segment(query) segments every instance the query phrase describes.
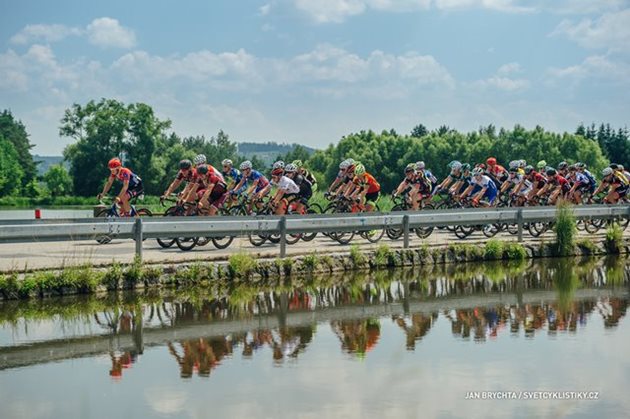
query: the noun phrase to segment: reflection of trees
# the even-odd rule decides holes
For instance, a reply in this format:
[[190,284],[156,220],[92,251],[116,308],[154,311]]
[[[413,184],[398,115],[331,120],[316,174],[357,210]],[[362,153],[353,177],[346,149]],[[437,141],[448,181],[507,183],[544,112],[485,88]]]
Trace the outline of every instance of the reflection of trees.
[[392,317],[392,320],[403,330],[406,335],[406,348],[409,350],[414,350],[417,341],[419,341],[427,334],[438,317],[438,312],[427,315],[419,313],[410,315],[411,324],[407,324],[409,319],[402,316],[396,315]]
[[357,355],[361,357],[365,356],[367,352],[374,348],[378,342],[380,335],[380,323],[378,319],[367,319],[365,320],[350,320],[332,321],[331,324],[332,329],[342,343],[342,349],[349,353]]

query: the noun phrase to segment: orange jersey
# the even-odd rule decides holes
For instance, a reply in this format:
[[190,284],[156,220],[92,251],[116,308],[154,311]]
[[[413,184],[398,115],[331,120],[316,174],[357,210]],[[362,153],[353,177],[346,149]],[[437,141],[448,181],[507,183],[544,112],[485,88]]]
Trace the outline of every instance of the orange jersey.
[[361,179],[357,176],[354,177],[353,182],[354,183],[362,188],[366,186],[368,187],[367,192],[369,194],[379,192],[381,188],[380,185],[374,177],[370,174],[366,172],[363,177],[363,179]]

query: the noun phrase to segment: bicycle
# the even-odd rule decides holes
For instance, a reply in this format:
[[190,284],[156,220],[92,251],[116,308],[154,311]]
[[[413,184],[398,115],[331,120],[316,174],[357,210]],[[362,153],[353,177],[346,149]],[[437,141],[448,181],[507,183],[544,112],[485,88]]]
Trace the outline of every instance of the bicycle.
[[[117,218],[121,218],[119,210],[119,204],[115,199],[109,208],[104,208],[96,214],[96,218],[106,218],[110,219]],[[143,199],[144,195],[133,196],[130,202],[131,211],[129,217],[151,217],[153,214],[148,208],[142,208],[136,209],[135,204],[138,199]],[[96,237],[97,244],[109,244],[113,238],[108,235]],[[105,200],[105,196],[98,201],[102,205],[106,205]]]

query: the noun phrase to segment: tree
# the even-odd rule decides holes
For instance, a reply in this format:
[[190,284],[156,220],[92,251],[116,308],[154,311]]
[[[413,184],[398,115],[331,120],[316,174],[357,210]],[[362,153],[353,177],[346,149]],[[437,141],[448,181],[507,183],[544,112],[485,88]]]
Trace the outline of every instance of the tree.
[[281,160],[286,163],[290,163],[295,160],[302,160],[302,162],[306,162],[311,157],[311,153],[308,152],[307,149],[300,145],[296,145],[293,149],[284,155],[279,155],[275,160]]
[[12,142],[5,139],[0,134],[0,197],[11,195],[17,192],[22,184],[22,180],[24,176],[24,172],[19,162],[19,156]]
[[423,137],[429,133],[428,129],[422,124],[417,124],[412,130],[410,135],[415,138],[419,138]]
[[22,170],[23,175],[17,185],[21,188],[26,187],[27,184],[35,179],[37,174],[36,165],[31,155],[30,151],[34,146],[29,141],[29,136],[24,125],[21,121],[15,119],[9,110],[4,110],[0,115],[0,136],[12,144],[17,156],[16,160]]
[[72,190],[72,180],[69,174],[63,165],[60,164],[56,165],[52,165],[44,175],[43,180],[46,184],[48,189],[53,197],[68,195]]

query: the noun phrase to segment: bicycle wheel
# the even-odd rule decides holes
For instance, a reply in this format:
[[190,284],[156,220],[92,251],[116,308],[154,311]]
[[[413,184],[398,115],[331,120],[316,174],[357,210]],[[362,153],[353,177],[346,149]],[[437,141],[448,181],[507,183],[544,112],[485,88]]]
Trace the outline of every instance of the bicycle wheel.
[[[317,232],[315,231],[316,232],[306,233],[302,233],[301,238],[303,241],[308,242],[313,240],[317,236]],[[313,208],[310,208],[306,210],[307,214],[317,214],[317,210]],[[315,204],[313,204],[317,206],[319,205]],[[321,206],[320,209],[321,211]]]
[[205,246],[212,241],[212,238],[210,237],[198,237],[197,240],[197,246]]
[[495,236],[500,230],[500,224],[487,224],[482,227],[482,232],[486,237],[491,238]]
[[323,208],[317,203],[309,203],[309,210],[307,210],[308,213],[312,213],[309,211],[312,210],[314,214],[322,214],[325,212]]
[[153,215],[151,211],[149,209],[145,208],[141,208],[136,210],[136,214],[141,217],[152,217]]
[[[390,240],[396,240],[400,238],[403,234],[403,229],[401,228],[387,228],[385,232]],[[392,208],[391,212],[399,211],[403,211],[407,208],[404,208],[402,204],[398,204],[393,207]]]
[[193,238],[189,237],[187,238],[176,238],[176,244],[179,249],[183,251],[189,251],[193,249],[197,244],[197,242],[198,238]]
[[268,238],[268,236],[263,234],[250,234],[252,233],[248,234],[248,238],[251,244],[257,247],[263,245]]
[[330,237],[337,241],[340,244],[345,245],[349,244],[354,237],[355,233],[353,232],[336,232],[330,234]]
[[213,237],[212,240],[213,245],[218,249],[225,249],[230,246],[230,245],[234,239],[234,236],[226,236],[222,237]]
[[454,234],[458,237],[458,238],[463,239],[467,237],[472,234],[474,230],[474,226],[463,226],[459,225],[461,226],[455,226]]
[[597,219],[593,220],[588,219],[590,220],[584,220],[584,229],[590,234],[596,234],[603,225],[602,220]]
[[[112,219],[117,217],[111,213],[111,208],[107,208],[100,211],[96,214],[96,218],[105,218]],[[96,240],[97,243],[102,245],[110,243],[112,241],[112,237],[108,235],[105,235],[101,236],[97,236],[95,240]]]
[[[175,243],[175,238],[170,239],[166,239],[158,238],[156,239],[159,245],[163,248],[168,248],[172,247]],[[165,211],[164,216],[175,216],[177,212],[177,206],[172,206]]]

